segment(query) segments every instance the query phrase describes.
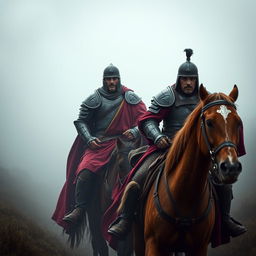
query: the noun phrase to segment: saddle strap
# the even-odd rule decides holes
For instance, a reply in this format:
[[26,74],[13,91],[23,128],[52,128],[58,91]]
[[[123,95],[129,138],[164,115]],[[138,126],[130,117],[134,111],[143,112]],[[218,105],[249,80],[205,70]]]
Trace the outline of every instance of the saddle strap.
[[[158,190],[159,185],[161,176],[163,172],[164,168],[162,167],[159,172],[157,176],[157,178],[155,184],[153,198],[154,196],[154,203],[157,210],[160,216],[164,219],[170,223],[175,225],[182,229],[188,228],[192,226],[194,224],[200,223],[201,221],[207,217],[210,212],[212,205],[212,200],[213,200],[211,183],[207,183],[209,184],[209,196],[208,203],[207,207],[201,216],[195,218],[183,217],[175,217],[175,218],[171,216],[167,213],[164,210],[161,205],[159,197]],[[172,200],[171,200],[174,205],[174,201],[172,196],[171,195]],[[171,193],[170,189],[168,194],[172,194]],[[177,212],[177,207],[175,205],[175,208]]]

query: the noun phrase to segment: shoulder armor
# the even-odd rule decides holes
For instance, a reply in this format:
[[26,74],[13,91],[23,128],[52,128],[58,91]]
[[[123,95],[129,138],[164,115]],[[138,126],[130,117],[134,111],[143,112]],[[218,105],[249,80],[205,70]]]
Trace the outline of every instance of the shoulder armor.
[[169,85],[168,87],[160,92],[160,93],[153,97],[153,101],[158,105],[162,107],[169,107],[173,105],[175,101],[175,95],[172,88]]
[[83,101],[82,105],[84,105],[89,108],[94,109],[100,106],[100,105],[102,101],[101,96],[98,91],[97,89],[95,92]]
[[125,94],[125,98],[126,102],[132,105],[135,105],[139,103],[140,101],[141,103],[141,98],[132,91],[126,91]]

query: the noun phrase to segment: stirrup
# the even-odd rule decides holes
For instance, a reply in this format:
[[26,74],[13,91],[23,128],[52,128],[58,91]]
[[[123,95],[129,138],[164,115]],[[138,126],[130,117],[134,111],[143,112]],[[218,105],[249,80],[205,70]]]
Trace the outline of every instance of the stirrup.
[[[108,231],[108,234],[110,234],[116,237],[120,240],[124,239],[127,236],[131,229],[132,223],[132,219],[128,218],[124,218],[120,216],[114,222],[110,224]],[[121,224],[119,223],[124,222]],[[122,228],[119,227],[121,226]]]
[[62,220],[68,223],[70,223],[74,225],[76,225],[80,223],[83,218],[84,210],[83,208],[76,208],[74,209],[70,212],[64,216]]

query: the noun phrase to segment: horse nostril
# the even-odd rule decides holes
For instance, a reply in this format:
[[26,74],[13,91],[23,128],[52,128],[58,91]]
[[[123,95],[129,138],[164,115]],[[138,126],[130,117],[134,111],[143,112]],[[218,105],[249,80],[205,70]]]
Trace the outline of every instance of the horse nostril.
[[239,161],[238,163],[239,167],[238,168],[239,171],[242,171],[242,165]]
[[227,162],[222,162],[220,165],[220,167],[223,173],[227,173],[229,170]]
[[235,171],[240,172],[242,171],[242,165],[238,160],[235,164]]

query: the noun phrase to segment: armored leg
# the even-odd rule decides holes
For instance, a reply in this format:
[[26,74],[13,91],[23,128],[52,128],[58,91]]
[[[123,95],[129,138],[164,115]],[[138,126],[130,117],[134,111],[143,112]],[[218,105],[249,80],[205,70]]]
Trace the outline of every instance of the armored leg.
[[231,201],[233,198],[232,185],[225,185],[221,186],[215,186],[219,199],[221,212],[222,216],[223,224],[225,227],[229,232],[232,237],[235,237],[240,235],[246,232],[247,230],[243,225],[233,219],[230,215],[231,205]]
[[85,170],[81,171],[77,179],[75,191],[75,199],[76,203],[75,208],[72,212],[64,216],[63,220],[67,222],[71,223],[75,225],[79,223],[82,219],[86,208],[90,202],[91,195],[91,191],[92,191],[95,184],[96,178],[96,174],[95,174],[90,171],[85,169]]
[[128,234],[131,229],[132,224],[140,193],[140,188],[139,184],[134,181],[132,181],[127,185],[126,189],[122,198],[121,207],[122,207],[120,216],[117,219],[114,223],[112,223],[108,231],[108,233],[113,235],[119,238],[119,239],[123,239]]
[[139,197],[141,192],[141,188],[142,188],[148,173],[148,168],[149,164],[153,162],[159,155],[158,151],[150,156],[149,156],[149,157],[137,171],[134,176],[131,182],[127,186],[123,195],[120,206],[121,210],[118,212],[122,212],[119,216],[110,226],[108,233],[114,235],[120,239],[122,239],[127,235],[131,229],[135,212],[138,204]]

